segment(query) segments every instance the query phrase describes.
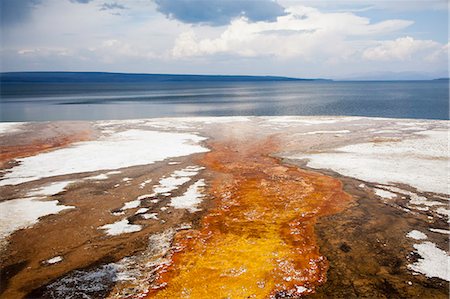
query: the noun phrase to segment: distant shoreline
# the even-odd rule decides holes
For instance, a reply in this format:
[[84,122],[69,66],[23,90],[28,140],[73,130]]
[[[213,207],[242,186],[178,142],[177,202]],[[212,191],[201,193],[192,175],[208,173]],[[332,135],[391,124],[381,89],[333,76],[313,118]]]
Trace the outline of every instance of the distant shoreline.
[[376,78],[372,79],[364,78],[340,79],[318,78],[301,78],[284,76],[268,75],[219,75],[197,74],[169,74],[147,73],[131,73],[109,72],[81,72],[59,71],[20,71],[18,72],[0,72],[0,83],[4,84],[11,83],[137,83],[192,82],[408,82],[431,81],[448,81],[450,78],[410,79],[382,79]]
[[286,81],[333,81],[329,79],[313,78],[315,79],[305,78],[298,78],[278,76],[263,76],[241,75],[207,75],[185,74],[156,74],[134,73],[121,73],[99,72],[4,72],[0,74],[0,81],[3,83],[41,83],[46,82],[53,83],[57,82],[70,83],[106,82],[140,83],[153,82],[260,82],[277,81],[275,82]]

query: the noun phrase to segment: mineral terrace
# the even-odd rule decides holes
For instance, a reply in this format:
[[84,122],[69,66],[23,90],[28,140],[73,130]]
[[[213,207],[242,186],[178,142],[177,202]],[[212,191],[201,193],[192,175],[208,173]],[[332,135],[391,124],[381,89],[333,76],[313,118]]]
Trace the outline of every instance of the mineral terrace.
[[448,121],[391,119],[351,117],[217,117],[213,118],[173,118],[85,122],[0,123],[0,210],[1,298],[345,298],[360,297],[383,298],[448,298],[450,274],[449,239],[449,182]]

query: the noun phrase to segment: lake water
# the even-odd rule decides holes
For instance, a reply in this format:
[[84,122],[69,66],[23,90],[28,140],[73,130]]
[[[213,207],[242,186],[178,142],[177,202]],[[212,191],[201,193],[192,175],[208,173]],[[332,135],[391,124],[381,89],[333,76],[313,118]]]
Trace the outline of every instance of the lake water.
[[334,115],[402,118],[449,119],[449,92],[448,81],[435,80],[435,81],[377,82],[331,82],[317,81],[307,82],[303,81],[283,82],[182,82],[146,83],[3,83],[0,92],[0,121],[88,120],[148,118],[152,117],[258,115],[256,116],[295,115]]

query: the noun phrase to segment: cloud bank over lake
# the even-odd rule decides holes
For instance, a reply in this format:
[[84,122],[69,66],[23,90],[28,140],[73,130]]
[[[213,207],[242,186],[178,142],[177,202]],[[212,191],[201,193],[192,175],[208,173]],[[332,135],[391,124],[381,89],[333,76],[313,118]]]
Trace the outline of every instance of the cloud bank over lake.
[[447,2],[442,0],[409,2],[401,1],[338,1],[326,4],[320,1],[213,1],[167,0],[143,1],[136,0],[107,2],[103,0],[45,0],[11,1],[2,1],[2,71],[47,70],[83,70],[160,73],[279,75],[295,77],[370,78],[381,73],[387,79],[394,78],[415,79],[448,76],[448,37],[446,32],[448,15]]

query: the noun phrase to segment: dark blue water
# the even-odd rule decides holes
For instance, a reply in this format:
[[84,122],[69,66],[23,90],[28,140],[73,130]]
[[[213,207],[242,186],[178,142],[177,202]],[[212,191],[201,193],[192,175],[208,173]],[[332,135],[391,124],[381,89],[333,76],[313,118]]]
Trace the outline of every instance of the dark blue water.
[[84,120],[147,118],[151,117],[186,116],[275,115],[335,115],[435,119],[449,119],[449,92],[448,81],[429,81],[387,82],[330,82],[318,81],[306,82],[302,81],[286,82],[191,82],[133,83],[3,83],[0,92],[0,121]]

